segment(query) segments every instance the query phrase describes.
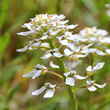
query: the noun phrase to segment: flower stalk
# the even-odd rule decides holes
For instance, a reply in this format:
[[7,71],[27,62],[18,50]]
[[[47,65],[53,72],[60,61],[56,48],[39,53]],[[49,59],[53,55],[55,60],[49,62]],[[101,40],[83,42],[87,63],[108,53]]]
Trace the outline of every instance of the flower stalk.
[[[97,55],[96,54],[101,56],[110,55],[110,49],[105,48],[105,45],[102,44],[110,44],[110,39],[109,37],[105,37],[103,36],[107,36],[108,32],[104,30],[98,29],[96,27],[90,28],[85,28],[82,30],[77,34],[73,34],[69,29],[73,29],[78,25],[71,25],[65,24],[70,20],[62,20],[66,17],[64,15],[60,15],[54,14],[55,15],[43,14],[39,14],[41,15],[36,15],[36,17],[31,19],[31,22],[27,23],[25,23],[22,27],[30,29],[28,30],[30,31],[17,33],[19,35],[21,35],[26,36],[30,38],[30,40],[27,45],[23,48],[19,49],[16,50],[19,52],[23,52],[27,50],[35,50],[39,48],[39,49],[46,50],[46,54],[43,56],[39,58],[43,59],[47,59],[51,57],[55,59],[56,61],[57,62],[50,61],[51,70],[53,68],[57,68],[60,70],[61,74],[51,71],[47,70],[50,68],[43,66],[45,65],[37,64],[33,70],[22,76],[25,77],[32,77],[32,79],[34,79],[46,73],[49,73],[55,75],[65,82],[66,87],[69,95],[72,108],[72,110],[78,110],[77,104],[76,101],[76,97],[75,92],[81,88],[87,88],[89,91],[89,93],[88,110],[90,110],[91,106],[91,95],[90,91],[95,91],[99,88],[103,88],[106,86],[106,82],[102,85],[97,84],[93,79],[93,76],[97,70],[101,69],[104,65],[105,64],[104,62],[98,63],[95,65],[93,63],[95,59],[92,55],[91,62],[92,60],[92,65],[88,66],[86,69],[86,76],[78,75],[74,68],[82,62],[81,58],[86,58],[89,54],[93,55]],[[53,97],[55,91],[60,88],[60,87],[47,82],[39,89],[33,92],[32,91],[32,95],[37,96],[43,92],[45,91],[44,99],[45,98],[49,98]],[[75,89],[73,86],[74,86],[77,80],[81,80],[86,81],[87,85],[83,85],[82,87],[78,87],[78,85]],[[54,63],[57,63],[57,65],[55,64]]]
[[[70,99],[72,107],[73,110],[77,110],[77,106],[75,92],[71,92],[73,91],[73,88],[70,86],[68,85],[66,86],[67,88]],[[63,62],[61,58],[56,58],[58,64],[62,73],[64,80],[65,82],[65,77],[63,73],[65,73],[66,72]],[[49,42],[52,49],[56,48],[55,47],[53,41],[49,39]]]

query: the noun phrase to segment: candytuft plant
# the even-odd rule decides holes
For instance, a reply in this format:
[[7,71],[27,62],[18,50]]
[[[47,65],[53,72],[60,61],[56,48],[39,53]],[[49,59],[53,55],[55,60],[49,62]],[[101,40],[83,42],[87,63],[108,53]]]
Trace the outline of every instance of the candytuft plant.
[[[22,76],[27,78],[31,76],[33,80],[34,79],[39,76],[48,73],[55,75],[64,81],[65,87],[63,84],[63,87],[67,88],[68,93],[70,98],[71,105],[73,109],[74,110],[78,110],[75,93],[78,89],[85,88],[89,90],[87,91],[95,91],[99,88],[103,88],[106,86],[106,82],[102,85],[97,84],[95,80],[93,78],[94,73],[103,67],[105,63],[104,62],[100,62],[96,64],[94,63],[97,62],[93,60],[91,65],[85,68],[86,72],[85,76],[84,74],[80,75],[76,72],[75,67],[81,63],[83,61],[80,59],[83,59],[89,55],[93,56],[92,57],[92,58],[98,55],[103,56],[110,55],[110,49],[108,49],[106,45],[110,44],[110,39],[108,36],[107,38],[108,33],[107,31],[100,29],[95,28],[97,27],[87,27],[82,30],[77,34],[73,34],[71,30],[77,27],[79,25],[68,25],[69,20],[62,20],[66,17],[64,15],[60,15],[54,14],[55,15],[44,14],[40,14],[31,19],[31,22],[25,24],[21,26],[28,29],[30,31],[17,33],[19,35],[27,36],[30,40],[28,44],[24,48],[20,49],[17,49],[18,52],[23,52],[27,50],[35,50],[39,48],[44,50],[44,56],[40,57],[40,58],[45,60],[50,58],[51,57],[55,60],[51,61],[50,60],[50,64],[51,68],[55,68],[59,70],[61,74],[58,73],[49,68],[44,66],[45,65],[37,64],[33,70]],[[32,92],[32,95],[37,96],[43,92],[45,91],[44,99],[45,98],[52,98],[56,89],[60,89],[62,86],[61,87],[51,83],[47,82],[39,89]],[[77,88],[74,88],[74,84],[75,85],[78,80],[84,80],[87,84],[80,87],[75,86]],[[56,60],[56,61],[56,65],[52,62]]]

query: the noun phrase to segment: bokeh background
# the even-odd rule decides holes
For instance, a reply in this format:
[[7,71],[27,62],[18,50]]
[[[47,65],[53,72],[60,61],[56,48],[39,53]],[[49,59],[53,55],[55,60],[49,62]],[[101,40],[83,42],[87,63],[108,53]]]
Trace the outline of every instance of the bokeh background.
[[[18,36],[16,33],[23,31],[27,31],[27,29],[21,28],[22,23],[30,22],[30,18],[33,18],[37,14],[46,14],[44,13],[53,14],[64,14],[69,21],[69,24],[78,24],[78,28],[74,29],[74,33],[78,33],[82,29],[85,27],[89,27],[96,26],[99,28],[107,30],[110,35],[110,19],[106,13],[107,9],[104,4],[110,4],[110,0],[0,0],[0,110],[56,110],[71,110],[69,99],[66,89],[61,89],[56,92],[54,97],[50,99],[43,99],[43,94],[36,97],[31,95],[31,92],[41,87],[45,82],[49,81],[54,84],[54,81],[57,85],[62,82],[56,77],[48,74],[40,77],[33,80],[30,78],[22,78],[23,74],[27,73],[33,69],[35,65],[39,63],[48,66],[49,60],[41,61],[40,56],[44,54],[39,50],[32,51],[28,51],[21,53],[16,52],[16,49],[24,47],[26,44],[27,38],[23,36]],[[105,61],[106,63],[103,69],[97,72],[95,76],[96,81],[102,84],[107,81],[107,85],[104,89],[100,89],[93,93],[92,94],[91,101],[92,103],[91,110],[110,110],[110,56],[105,57],[96,57],[97,61]],[[89,92],[82,89],[77,92],[77,101],[79,108],[78,110],[88,110],[88,104],[87,106]],[[85,73],[84,66],[77,68]],[[88,63],[89,61],[87,58],[86,60]],[[110,48],[110,46],[107,47]]]

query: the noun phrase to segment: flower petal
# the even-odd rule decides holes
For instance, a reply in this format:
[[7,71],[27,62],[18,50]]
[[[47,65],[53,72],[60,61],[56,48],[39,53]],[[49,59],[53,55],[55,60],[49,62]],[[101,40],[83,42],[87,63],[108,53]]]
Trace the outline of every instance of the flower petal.
[[49,98],[53,97],[54,93],[54,90],[52,90],[48,89],[45,94],[44,97],[45,98]]
[[70,25],[66,27],[69,29],[73,29],[78,26],[77,24],[75,25]]
[[46,90],[46,87],[44,86],[43,85],[40,89],[33,92],[31,92],[33,93],[31,94],[36,96],[40,94],[45,90]]
[[94,70],[98,70],[102,68],[104,66],[105,62],[100,62],[102,63],[98,63],[93,69]]
[[70,72],[66,72],[65,74],[64,72],[64,76],[66,76],[66,77],[70,75]]
[[68,45],[68,41],[66,39],[64,40],[60,40],[61,44],[64,45]]
[[74,86],[74,78],[70,77],[67,77],[66,80],[65,84],[72,86]]
[[42,40],[43,40],[47,39],[48,35],[45,35],[40,38]]
[[42,57],[39,58],[43,59],[47,59],[52,55],[49,53],[47,54],[46,54]]
[[40,76],[40,75],[42,71],[43,70],[39,70],[35,71],[35,72],[32,78],[33,79],[34,79],[39,76]]
[[79,75],[74,75],[74,78],[81,80],[85,79],[89,76],[83,77]]
[[104,52],[100,50],[96,50],[96,52],[97,54],[103,56],[107,54],[105,53]]
[[32,77],[34,73],[36,70],[37,69],[34,69],[28,73],[22,76],[27,78],[29,77]]
[[54,55],[54,56],[59,58],[63,56],[61,53],[57,52],[56,52],[52,54]]
[[110,49],[106,49],[106,51],[105,49],[106,53],[110,55]]
[[87,88],[89,89],[87,90],[92,91],[96,91],[98,89],[96,87],[92,86]]
[[73,52],[66,48],[64,51],[65,55],[67,56],[73,54]]
[[23,52],[27,50],[28,48],[28,46],[23,47],[25,48],[18,49],[15,51],[19,52]]
[[90,85],[95,82],[90,79],[88,81],[87,79],[87,84]]
[[53,65],[53,61],[50,61],[50,66],[53,68],[59,68],[59,66],[54,64]]
[[41,43],[39,42],[35,42],[37,43],[33,43],[32,46],[36,47],[37,46]]
[[87,72],[92,72],[93,70],[92,71],[92,66],[88,66],[86,69]]
[[105,87],[107,83],[102,84],[104,85],[95,84],[93,84],[99,88],[104,88]]

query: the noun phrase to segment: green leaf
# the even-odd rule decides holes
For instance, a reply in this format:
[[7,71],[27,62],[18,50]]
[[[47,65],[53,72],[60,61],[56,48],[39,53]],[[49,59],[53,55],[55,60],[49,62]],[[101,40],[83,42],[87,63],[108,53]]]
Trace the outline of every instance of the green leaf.
[[21,88],[22,84],[21,82],[20,84],[16,85],[17,86],[13,88],[7,96],[6,103],[10,101],[16,92]]
[[98,10],[93,1],[91,0],[82,0],[82,1],[86,6],[92,13],[97,13],[98,11]]
[[8,12],[9,6],[9,0],[3,0],[3,5],[0,17],[0,32],[1,30],[1,29],[5,20],[6,16]]
[[2,84],[6,82],[7,80],[13,76],[14,76],[14,75],[16,72],[17,71],[22,67],[20,66],[14,66],[14,67],[9,70],[8,69],[5,73],[4,72],[0,78],[0,84]]
[[4,52],[10,40],[10,34],[9,33],[5,33],[7,34],[3,34],[5,35],[1,37],[0,40],[0,60],[1,60]]

